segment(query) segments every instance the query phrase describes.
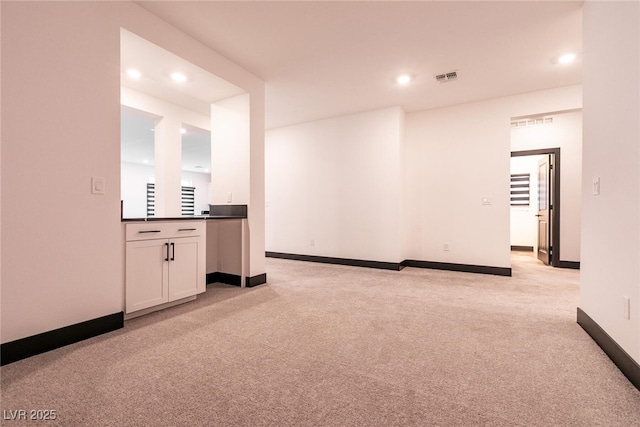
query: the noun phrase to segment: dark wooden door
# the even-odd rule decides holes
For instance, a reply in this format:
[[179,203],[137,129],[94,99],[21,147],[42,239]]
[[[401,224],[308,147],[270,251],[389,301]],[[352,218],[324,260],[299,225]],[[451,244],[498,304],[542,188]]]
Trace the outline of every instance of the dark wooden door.
[[544,264],[549,265],[551,261],[551,252],[552,248],[551,235],[550,212],[551,194],[550,163],[550,156],[548,155],[538,161],[538,210],[537,214],[538,232],[538,251],[537,256]]

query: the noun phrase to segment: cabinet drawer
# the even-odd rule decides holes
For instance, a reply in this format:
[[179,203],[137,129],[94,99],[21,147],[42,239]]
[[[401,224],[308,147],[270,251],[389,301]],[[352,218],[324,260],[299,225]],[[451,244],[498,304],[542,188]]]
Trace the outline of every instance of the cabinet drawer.
[[204,221],[189,221],[167,222],[159,222],[152,221],[142,223],[126,224],[126,241],[132,241],[156,239],[164,239],[180,237],[192,237],[204,235]]

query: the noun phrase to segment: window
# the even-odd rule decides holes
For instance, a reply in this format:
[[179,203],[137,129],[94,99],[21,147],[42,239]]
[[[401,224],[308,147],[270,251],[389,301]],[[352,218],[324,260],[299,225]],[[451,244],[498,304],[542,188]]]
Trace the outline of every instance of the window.
[[[185,186],[181,186],[181,216],[191,216],[195,215],[195,187]],[[155,183],[147,183],[147,217],[155,215]]]
[[182,216],[193,216],[195,213],[195,187],[186,186],[182,186],[182,201],[181,199]]
[[155,214],[155,184],[153,183],[147,183],[147,217],[154,216]]
[[530,174],[511,174],[511,193],[510,202],[511,206],[530,206]]

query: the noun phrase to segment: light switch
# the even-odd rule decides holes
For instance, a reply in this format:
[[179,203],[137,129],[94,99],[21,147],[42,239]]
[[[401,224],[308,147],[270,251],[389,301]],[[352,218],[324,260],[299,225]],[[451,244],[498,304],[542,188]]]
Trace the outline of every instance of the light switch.
[[489,197],[483,197],[482,200],[482,205],[492,205],[492,199]]
[[91,189],[92,194],[100,195],[104,195],[105,193],[105,186],[104,177],[92,177],[91,179],[92,189],[92,191]]
[[230,192],[228,192],[227,197],[227,203],[231,203],[232,201],[232,193]]

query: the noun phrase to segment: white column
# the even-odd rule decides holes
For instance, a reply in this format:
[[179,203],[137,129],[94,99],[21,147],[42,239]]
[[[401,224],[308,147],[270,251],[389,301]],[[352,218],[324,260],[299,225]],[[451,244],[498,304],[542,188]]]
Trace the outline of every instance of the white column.
[[244,94],[212,104],[211,111],[211,139],[212,145],[211,204],[246,204],[248,208],[248,219],[243,227],[243,234],[237,238],[242,239],[243,274],[252,277],[265,273],[264,217],[265,215],[264,180],[264,88],[261,84],[248,94]]
[[249,263],[247,275],[253,277],[266,273],[265,256],[265,120],[264,112],[265,99],[264,82],[256,84],[250,95],[250,166],[250,202],[248,208],[248,223],[247,238],[249,242]]
[[249,204],[249,160],[250,138],[249,125],[250,121],[249,108],[249,94],[244,94],[212,104],[211,109],[211,204]]
[[175,118],[169,117],[164,117],[156,122],[155,129],[155,217],[174,217],[181,216],[181,122]]

